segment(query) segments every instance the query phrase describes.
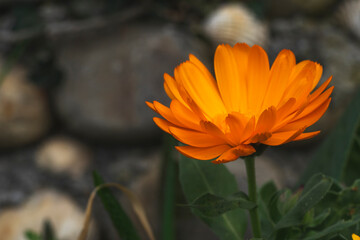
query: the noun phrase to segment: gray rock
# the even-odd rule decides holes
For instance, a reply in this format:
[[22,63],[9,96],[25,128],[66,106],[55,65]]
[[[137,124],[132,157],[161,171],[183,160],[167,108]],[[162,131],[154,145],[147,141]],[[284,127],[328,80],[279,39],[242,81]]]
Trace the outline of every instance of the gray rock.
[[39,167],[48,171],[56,174],[63,173],[67,174],[75,180],[84,175],[91,161],[91,151],[82,144],[70,138],[61,136],[57,136],[47,140],[41,145],[37,151],[36,156],[36,162]]
[[[41,233],[44,222],[49,221],[53,228],[57,239],[64,240],[70,240],[77,239],[81,231],[85,217],[84,211],[68,196],[52,190],[43,190],[33,194],[30,199],[22,205],[16,208],[4,209],[0,215],[0,231],[1,239],[6,240],[23,240],[27,239],[24,233],[30,230],[36,233]],[[95,227],[94,223],[92,223],[88,239],[95,240],[96,239]]]
[[50,116],[46,98],[43,92],[38,88],[30,83],[26,78],[27,71],[19,66],[15,66],[11,70],[5,77],[1,85],[0,92],[0,147],[4,148],[17,146],[30,143],[38,139],[46,133],[50,124]]
[[[158,209],[161,195],[160,190],[161,153],[157,147],[145,148],[124,149],[118,146],[117,148],[97,146],[91,146],[93,161],[89,162],[89,169],[82,175],[77,176],[76,181],[65,172],[53,173],[38,167],[35,161],[37,146],[32,146],[28,149],[18,148],[16,151],[0,152],[0,213],[6,209],[12,208],[22,204],[35,192],[44,189],[55,189],[69,196],[84,210],[91,192],[94,188],[90,169],[95,169],[103,177],[105,182],[114,182],[119,183],[133,191],[140,199],[146,211],[149,220],[154,231],[158,231],[159,227],[158,215],[159,213]],[[116,232],[106,211],[97,199],[93,207],[93,217],[97,223],[101,240],[112,240],[119,239]],[[130,203],[119,190],[112,189],[115,196],[122,201],[123,207],[133,219],[139,230],[142,229],[133,213]]]
[[165,72],[172,74],[175,67],[187,58],[189,53],[193,53],[203,60],[204,45],[196,39],[170,26],[141,25],[123,26],[123,27],[112,32],[94,38],[78,39],[59,45],[59,62],[65,72],[66,80],[58,93],[56,103],[60,116],[68,127],[68,128],[77,133],[95,139],[119,139],[125,141],[130,141],[149,138],[156,130],[155,125],[151,119],[154,115],[145,105],[145,101],[151,101],[155,100],[167,103],[167,98],[163,89],[163,76]]

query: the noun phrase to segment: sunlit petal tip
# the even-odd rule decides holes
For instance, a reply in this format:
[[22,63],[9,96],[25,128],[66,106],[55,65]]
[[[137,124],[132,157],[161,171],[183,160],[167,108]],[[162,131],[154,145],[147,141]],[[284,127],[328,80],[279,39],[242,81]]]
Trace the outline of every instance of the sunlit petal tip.
[[263,133],[259,133],[252,137],[250,137],[252,138],[245,143],[251,144],[249,143],[260,143],[264,142],[272,136],[273,135],[269,132],[265,132]]
[[360,240],[360,237],[358,235],[354,234],[352,234],[352,239],[355,240]]
[[223,135],[223,133],[220,128],[213,123],[209,121],[201,120],[200,123],[201,126],[204,131],[217,136],[222,135]]
[[256,49],[256,50],[266,54],[267,57],[266,51],[260,46],[255,44],[256,45],[254,45],[250,48]]
[[250,46],[246,43],[245,42],[241,43],[237,43],[233,46],[236,47],[244,47],[248,48]]
[[146,103],[145,101],[146,105],[154,111],[157,112],[157,111],[153,103],[146,101]]
[[253,146],[245,144],[241,144],[228,150],[222,154],[215,160],[212,161],[212,163],[216,163],[217,164],[229,162],[236,160],[240,157],[248,156],[256,152],[255,148]]
[[169,126],[173,126],[172,124],[165,120],[160,118],[154,117],[153,120],[158,127],[162,130],[170,134],[169,127]]
[[201,63],[202,64],[198,58],[194,55],[190,53],[189,56],[189,60],[190,62]]
[[284,143],[288,143],[292,141],[294,141],[294,139],[295,139],[303,133],[307,127],[308,126],[305,126],[303,127],[298,130],[285,141]]
[[164,73],[163,76],[164,79],[171,77],[170,78],[172,77],[167,73]]
[[293,141],[297,141],[310,139],[320,134],[321,131],[314,131],[316,132],[303,133],[298,136],[297,137],[293,139]]
[[226,143],[223,139],[211,136],[211,135],[192,130],[179,128],[177,127],[169,127],[169,130],[172,135],[178,140],[188,145],[196,147],[212,147],[214,146],[226,144]]
[[207,147],[203,148],[188,146],[176,146],[175,148],[182,154],[187,157],[200,160],[208,160],[213,159],[218,156],[230,149],[230,146],[226,145],[217,145],[219,146]]

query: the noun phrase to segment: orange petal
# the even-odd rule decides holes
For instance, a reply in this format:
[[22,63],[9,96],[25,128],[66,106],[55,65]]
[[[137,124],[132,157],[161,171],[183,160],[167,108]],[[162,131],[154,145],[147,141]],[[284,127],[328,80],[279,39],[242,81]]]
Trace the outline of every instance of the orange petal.
[[154,111],[158,113],[153,103],[151,103],[147,101],[144,103],[146,103],[149,108],[150,108]]
[[230,145],[218,145],[218,146],[203,148],[194,147],[190,146],[177,146],[175,147],[179,152],[187,157],[196,159],[201,160],[208,160],[213,159],[217,157],[232,147],[228,146]]
[[[164,76],[164,87],[166,91],[166,87],[170,93],[173,97],[174,98],[172,98],[169,96],[171,99],[177,99],[178,100],[184,104],[186,104],[185,103],[182,97],[179,92],[178,85],[173,77],[172,78],[169,74],[165,73]],[[169,95],[169,93],[167,94]]]
[[291,85],[295,83],[300,79],[304,78],[306,75],[309,69],[313,69],[313,72],[315,72],[316,68],[315,63],[309,60],[305,60],[303,61],[302,61],[297,64],[296,64],[291,73],[289,79],[287,86]]
[[278,123],[289,115],[294,112],[292,109],[296,102],[296,99],[294,98],[290,98],[279,108],[278,109],[276,113],[277,119],[277,123]]
[[172,112],[174,117],[180,122],[181,122],[184,127],[201,131],[200,120],[200,118],[193,112],[182,104],[177,100],[173,100],[170,105],[170,109]]
[[292,51],[284,49],[279,53],[274,62],[271,68],[269,78],[269,84],[264,98],[263,107],[264,108],[271,106],[278,106],[279,103],[284,90],[288,83],[290,75],[296,63],[295,57]]
[[170,126],[174,126],[174,125],[170,123],[170,122],[160,118],[154,117],[153,120],[160,129],[170,134],[169,128]]
[[291,141],[297,137],[304,131],[306,127],[304,127],[302,128],[297,130],[282,132],[272,133],[272,136],[268,139],[261,143],[268,145],[273,146],[284,144]]
[[289,138],[283,143],[287,143],[293,141],[295,140],[293,139],[295,139],[304,132],[304,130],[308,127],[306,126],[305,126],[301,128],[297,131]]
[[320,64],[316,63],[315,62],[316,68],[316,73],[314,78],[313,81],[312,89],[314,89],[317,85],[321,78],[323,72],[323,68]]
[[269,132],[272,128],[276,122],[276,111],[275,107],[271,107],[263,111],[258,120],[256,126],[255,132],[258,133]]
[[255,124],[255,118],[254,116],[250,119],[249,119],[248,123],[247,123],[241,136],[242,138],[242,142],[246,141],[247,140],[254,134]]
[[249,140],[245,142],[246,144],[255,143],[260,143],[265,141],[271,137],[273,135],[269,132],[265,132],[263,133],[259,133],[250,138]]
[[214,136],[219,136],[217,137],[223,136],[223,133],[216,125],[209,121],[201,121],[200,124],[203,130],[210,134]]
[[167,120],[172,123],[176,125],[181,125],[181,124],[173,115],[170,109],[167,107],[156,101],[154,101],[153,104],[157,112]]
[[224,163],[236,160],[240,157],[250,155],[257,151],[255,149],[255,148],[250,145],[242,144],[228,150],[222,154],[215,160],[212,161],[212,163],[221,164],[219,163]]
[[358,235],[354,234],[352,234],[352,239],[355,240],[360,240],[360,237]]
[[185,144],[188,145],[196,147],[210,147],[219,145],[226,144],[226,143],[223,139],[214,137],[208,134],[195,131],[188,130],[175,127],[169,127],[170,132],[176,139]]
[[314,111],[327,100],[330,96],[334,88],[334,86],[332,86],[315,99],[305,107],[305,108],[297,117],[297,118],[301,118],[305,116]]
[[311,90],[312,83],[315,76],[316,66],[314,62],[307,60],[306,60],[297,64],[293,69],[287,82],[287,84],[280,94],[281,96],[280,101],[285,101],[291,97],[298,98],[292,95],[292,94],[297,93],[296,92],[301,89],[299,87],[300,85],[304,85],[304,80],[306,83],[309,81],[311,82],[310,87]]
[[316,132],[303,133],[298,136],[297,137],[293,139],[293,141],[297,141],[304,140],[312,138],[316,136],[321,132],[319,131],[314,131]]
[[297,101],[297,105],[300,105],[307,97],[312,89],[313,81],[316,74],[316,65],[314,62],[308,61],[304,61],[295,66],[295,67],[292,74],[289,85],[288,86],[284,91],[284,93],[282,99],[284,99],[295,98]]
[[233,114],[228,114],[228,115],[225,120],[230,129],[230,135],[233,140],[236,144],[240,144],[242,141],[242,136],[241,136],[243,132],[245,127],[243,121],[240,116],[237,115],[240,115],[235,113]]
[[214,117],[219,114],[225,114],[226,110],[221,98],[214,80],[205,75],[194,63],[188,61],[183,63],[175,69],[175,77],[180,78],[183,85],[186,91],[191,98],[200,108],[205,114],[211,117]]
[[242,95],[240,94],[241,88],[241,79],[236,59],[232,49],[228,44],[224,45],[219,45],[216,50],[214,60],[214,68],[218,86],[222,99],[228,112],[236,111],[240,111],[240,104],[242,101]]
[[328,86],[332,79],[332,76],[330,76],[320,87],[311,94],[309,100],[310,102],[317,98],[326,88]]
[[173,100],[173,99],[177,99],[176,98],[172,92],[171,91],[166,81],[164,81],[164,82],[163,86],[164,84],[164,89],[169,98]]
[[205,75],[214,82],[215,82],[215,80],[212,75],[201,61],[192,54],[189,54],[189,58],[190,62],[191,62],[197,66],[202,72]]
[[266,90],[268,86],[269,68],[269,64],[268,57],[266,53],[260,46],[254,45],[250,50],[248,58],[247,76],[248,98],[248,109],[252,112],[256,112],[260,109]]
[[248,61],[248,57],[251,47],[250,47],[245,43],[237,43],[233,48],[233,53],[235,57],[237,65],[238,70],[241,78],[235,81],[238,81],[240,86],[241,86],[238,93],[237,93],[240,97],[241,101],[239,104],[239,111],[241,112],[245,112],[248,108],[248,102],[247,104],[248,94],[247,83],[246,78]]
[[325,102],[312,112],[307,115],[292,122],[288,123],[283,127],[282,126],[281,131],[287,131],[295,129],[299,129],[302,126],[307,125],[305,126],[310,126],[319,120],[325,112],[330,104],[331,98],[330,98],[325,101]]
[[194,113],[195,114],[202,120],[207,120],[207,119],[204,115],[203,113],[197,104],[189,97],[185,99],[186,102]]

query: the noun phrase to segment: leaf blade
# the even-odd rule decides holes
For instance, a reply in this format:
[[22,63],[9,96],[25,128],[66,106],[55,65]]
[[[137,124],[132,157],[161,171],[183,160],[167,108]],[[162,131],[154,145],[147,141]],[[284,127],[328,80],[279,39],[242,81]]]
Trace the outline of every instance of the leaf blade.
[[[223,197],[233,194],[238,191],[237,183],[233,175],[228,171],[224,165],[220,164],[214,164],[209,161],[201,161],[187,158],[182,155],[179,163],[180,173],[180,181],[183,191],[188,203],[193,203],[197,198],[206,193],[211,193]],[[247,223],[247,218],[245,212],[239,208],[228,212],[217,217],[212,217],[212,218],[203,216],[198,210],[193,210],[193,213],[206,223],[220,238],[222,240],[243,239]]]
[[[122,239],[127,240],[141,240],[137,232],[130,219],[125,212],[120,204],[114,196],[109,189],[102,189],[98,191],[98,196],[99,196],[104,207],[108,213],[116,230],[117,230],[118,234]],[[105,183],[104,182],[100,175],[94,171],[93,176],[94,186],[98,186]]]
[[[288,227],[295,226],[301,223],[303,216],[322,199],[323,199],[332,186],[332,180],[324,176],[319,182],[312,186],[305,186],[304,190],[297,203],[288,213],[284,215],[276,225],[276,229],[286,228]],[[313,184],[313,180],[310,180],[309,183]],[[317,176],[314,177],[317,178]]]
[[196,199],[193,203],[188,206],[198,209],[204,216],[209,217],[215,217],[223,214],[227,212],[238,208],[243,209],[249,210],[255,208],[257,205],[253,202],[249,201],[247,198],[242,195],[236,193],[232,195],[225,198],[209,193],[205,193],[205,194]]

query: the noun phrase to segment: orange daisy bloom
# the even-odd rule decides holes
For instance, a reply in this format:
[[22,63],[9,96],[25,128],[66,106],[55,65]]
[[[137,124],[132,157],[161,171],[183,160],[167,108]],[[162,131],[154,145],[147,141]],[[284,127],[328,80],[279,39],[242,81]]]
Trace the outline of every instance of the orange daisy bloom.
[[296,64],[295,55],[289,50],[281,50],[270,69],[267,53],[261,47],[256,45],[250,47],[246,44],[237,44],[233,47],[226,45],[219,45],[215,53],[214,64],[216,80],[204,65],[194,56],[190,54],[189,59],[175,68],[174,77],[164,73],[164,89],[172,100],[169,108],[156,101],[152,103],[147,102],[148,106],[165,119],[154,117],[154,122],[163,130],[188,146],[179,146],[175,148],[187,157],[203,160],[215,159],[213,163],[222,163],[235,160],[240,157],[253,154],[256,150],[253,146],[260,144],[275,146],[289,142],[307,139],[316,136],[320,131],[304,133],[305,129],[316,122],[326,111],[331,100],[332,87],[325,90],[331,81],[331,77],[313,92],[322,75],[322,66],[317,63],[307,60]]
[[360,240],[360,237],[355,234],[352,234],[352,239],[355,240]]

